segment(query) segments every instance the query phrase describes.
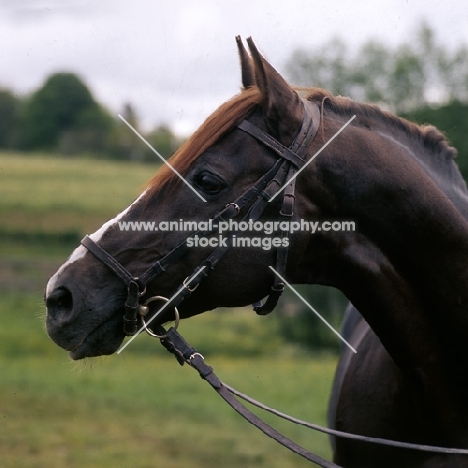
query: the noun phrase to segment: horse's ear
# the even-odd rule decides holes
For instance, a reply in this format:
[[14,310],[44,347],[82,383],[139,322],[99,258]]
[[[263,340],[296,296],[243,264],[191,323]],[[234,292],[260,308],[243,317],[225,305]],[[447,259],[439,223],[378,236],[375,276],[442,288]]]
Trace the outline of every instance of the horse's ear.
[[246,89],[256,84],[255,77],[252,60],[249,55],[243,44],[242,40],[240,36],[236,36],[236,39],[241,65],[242,80],[243,88]]
[[263,102],[264,112],[268,129],[285,144],[291,144],[296,134],[302,123],[303,115],[303,106],[298,95],[266,59],[261,54],[250,36],[247,40],[252,57],[254,66],[255,80],[262,93],[264,101]]

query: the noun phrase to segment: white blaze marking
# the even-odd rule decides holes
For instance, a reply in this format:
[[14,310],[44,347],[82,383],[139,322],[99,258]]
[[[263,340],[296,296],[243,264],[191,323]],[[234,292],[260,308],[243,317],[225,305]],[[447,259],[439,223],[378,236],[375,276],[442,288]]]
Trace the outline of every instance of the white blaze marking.
[[[84,246],[80,245],[72,253],[69,258],[65,261],[54,275],[49,280],[46,287],[46,297],[54,290],[61,274],[66,267],[84,257],[88,251]],[[128,213],[130,209],[142,199],[146,193],[146,190],[129,206],[114,218],[105,223],[95,232],[89,236],[94,242],[98,242],[102,237],[106,231],[119,221],[124,216]]]
[[110,220],[105,223],[95,232],[89,236],[93,241],[97,243],[101,239],[105,232],[125,216],[133,206],[137,204],[144,196],[147,192],[145,191],[130,205],[124,210],[120,213],[114,218]]

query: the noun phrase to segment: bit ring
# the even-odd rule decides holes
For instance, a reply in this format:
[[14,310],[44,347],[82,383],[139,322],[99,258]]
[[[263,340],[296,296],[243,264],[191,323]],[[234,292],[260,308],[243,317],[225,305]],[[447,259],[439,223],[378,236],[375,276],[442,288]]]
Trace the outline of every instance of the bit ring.
[[[167,334],[162,335],[158,335],[152,331],[147,327],[147,323],[145,322],[144,315],[140,315],[140,319],[147,334],[151,336],[156,338],[163,339],[167,337]],[[164,301],[166,303],[170,302],[168,298],[161,296],[153,296],[146,300],[142,307],[146,307],[152,302],[158,300]],[[173,330],[177,330],[180,322],[180,316],[177,308],[174,306],[174,313],[175,317]],[[162,308],[156,313],[158,314],[162,309]]]

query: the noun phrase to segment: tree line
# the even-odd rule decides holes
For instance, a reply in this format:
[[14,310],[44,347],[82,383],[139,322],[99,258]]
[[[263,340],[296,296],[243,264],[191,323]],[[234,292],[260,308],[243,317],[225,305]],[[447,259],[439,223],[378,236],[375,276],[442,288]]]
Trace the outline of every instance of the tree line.
[[[34,151],[57,152],[65,156],[86,154],[92,156],[126,160],[153,160],[157,158],[125,125],[120,119],[113,117],[107,109],[96,101],[88,87],[80,77],[73,73],[55,73],[47,78],[42,86],[29,96],[20,97],[7,89],[0,89],[0,149],[11,149],[25,151]],[[145,134],[145,138],[165,157],[169,157],[181,142],[168,126],[162,125]],[[138,120],[132,105],[127,102],[121,112],[124,118],[139,130]]]
[[462,43],[456,49],[450,49],[438,43],[434,31],[423,22],[409,40],[393,47],[374,40],[367,41],[355,52],[351,51],[341,39],[335,38],[313,51],[301,48],[293,53],[287,65],[292,81],[296,84],[306,86],[314,85],[324,87],[335,94],[351,97],[356,100],[377,103],[399,114],[422,107],[429,103],[459,101],[468,102],[468,46]]
[[[421,24],[414,35],[400,45],[393,47],[373,40],[366,42],[355,53],[340,39],[333,39],[315,50],[299,49],[293,52],[286,65],[291,82],[300,86],[321,86],[335,93],[362,101],[373,102],[419,123],[431,123],[446,133],[449,139],[463,157],[458,162],[464,175],[468,178],[468,120],[468,47],[464,43],[452,50],[438,43],[433,30],[425,24]],[[52,151],[67,155],[87,154],[117,159],[153,160],[157,157],[118,119],[96,100],[83,80],[74,73],[57,73],[48,77],[40,88],[28,96],[19,96],[7,89],[0,89],[0,149],[15,149],[27,151]],[[182,142],[168,126],[162,125],[144,135],[163,156],[168,157]],[[121,114],[137,129],[138,119],[132,104],[125,104]]]

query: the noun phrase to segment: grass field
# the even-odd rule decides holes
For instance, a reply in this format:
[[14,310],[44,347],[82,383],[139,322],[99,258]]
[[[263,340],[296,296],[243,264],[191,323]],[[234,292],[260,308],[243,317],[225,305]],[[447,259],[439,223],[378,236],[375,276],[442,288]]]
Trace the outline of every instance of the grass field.
[[0,161],[0,216],[2,216],[2,231],[17,233],[34,233],[92,232],[106,220],[121,211],[141,192],[144,184],[158,168],[153,165],[134,164],[127,162],[119,162],[72,159],[65,159],[35,155],[2,154]]
[[[158,341],[142,335],[120,355],[74,363],[48,337],[44,329],[42,291],[48,277],[69,254],[75,238],[94,230],[129,204],[156,167],[104,161],[66,160],[49,157],[2,154],[0,158],[0,365],[0,440],[1,466],[6,468],[147,467],[183,468],[190,467],[303,467],[311,465],[261,434],[238,416],[187,366],[181,367],[162,349]],[[303,419],[325,424],[326,409],[336,358],[328,355],[313,356],[283,342],[279,336],[275,316],[259,317],[247,310],[210,312],[181,324],[182,333],[207,359],[224,381],[270,405]],[[327,437],[276,420],[274,425],[298,442],[326,457],[331,457]],[[275,421],[268,414],[267,421]]]

